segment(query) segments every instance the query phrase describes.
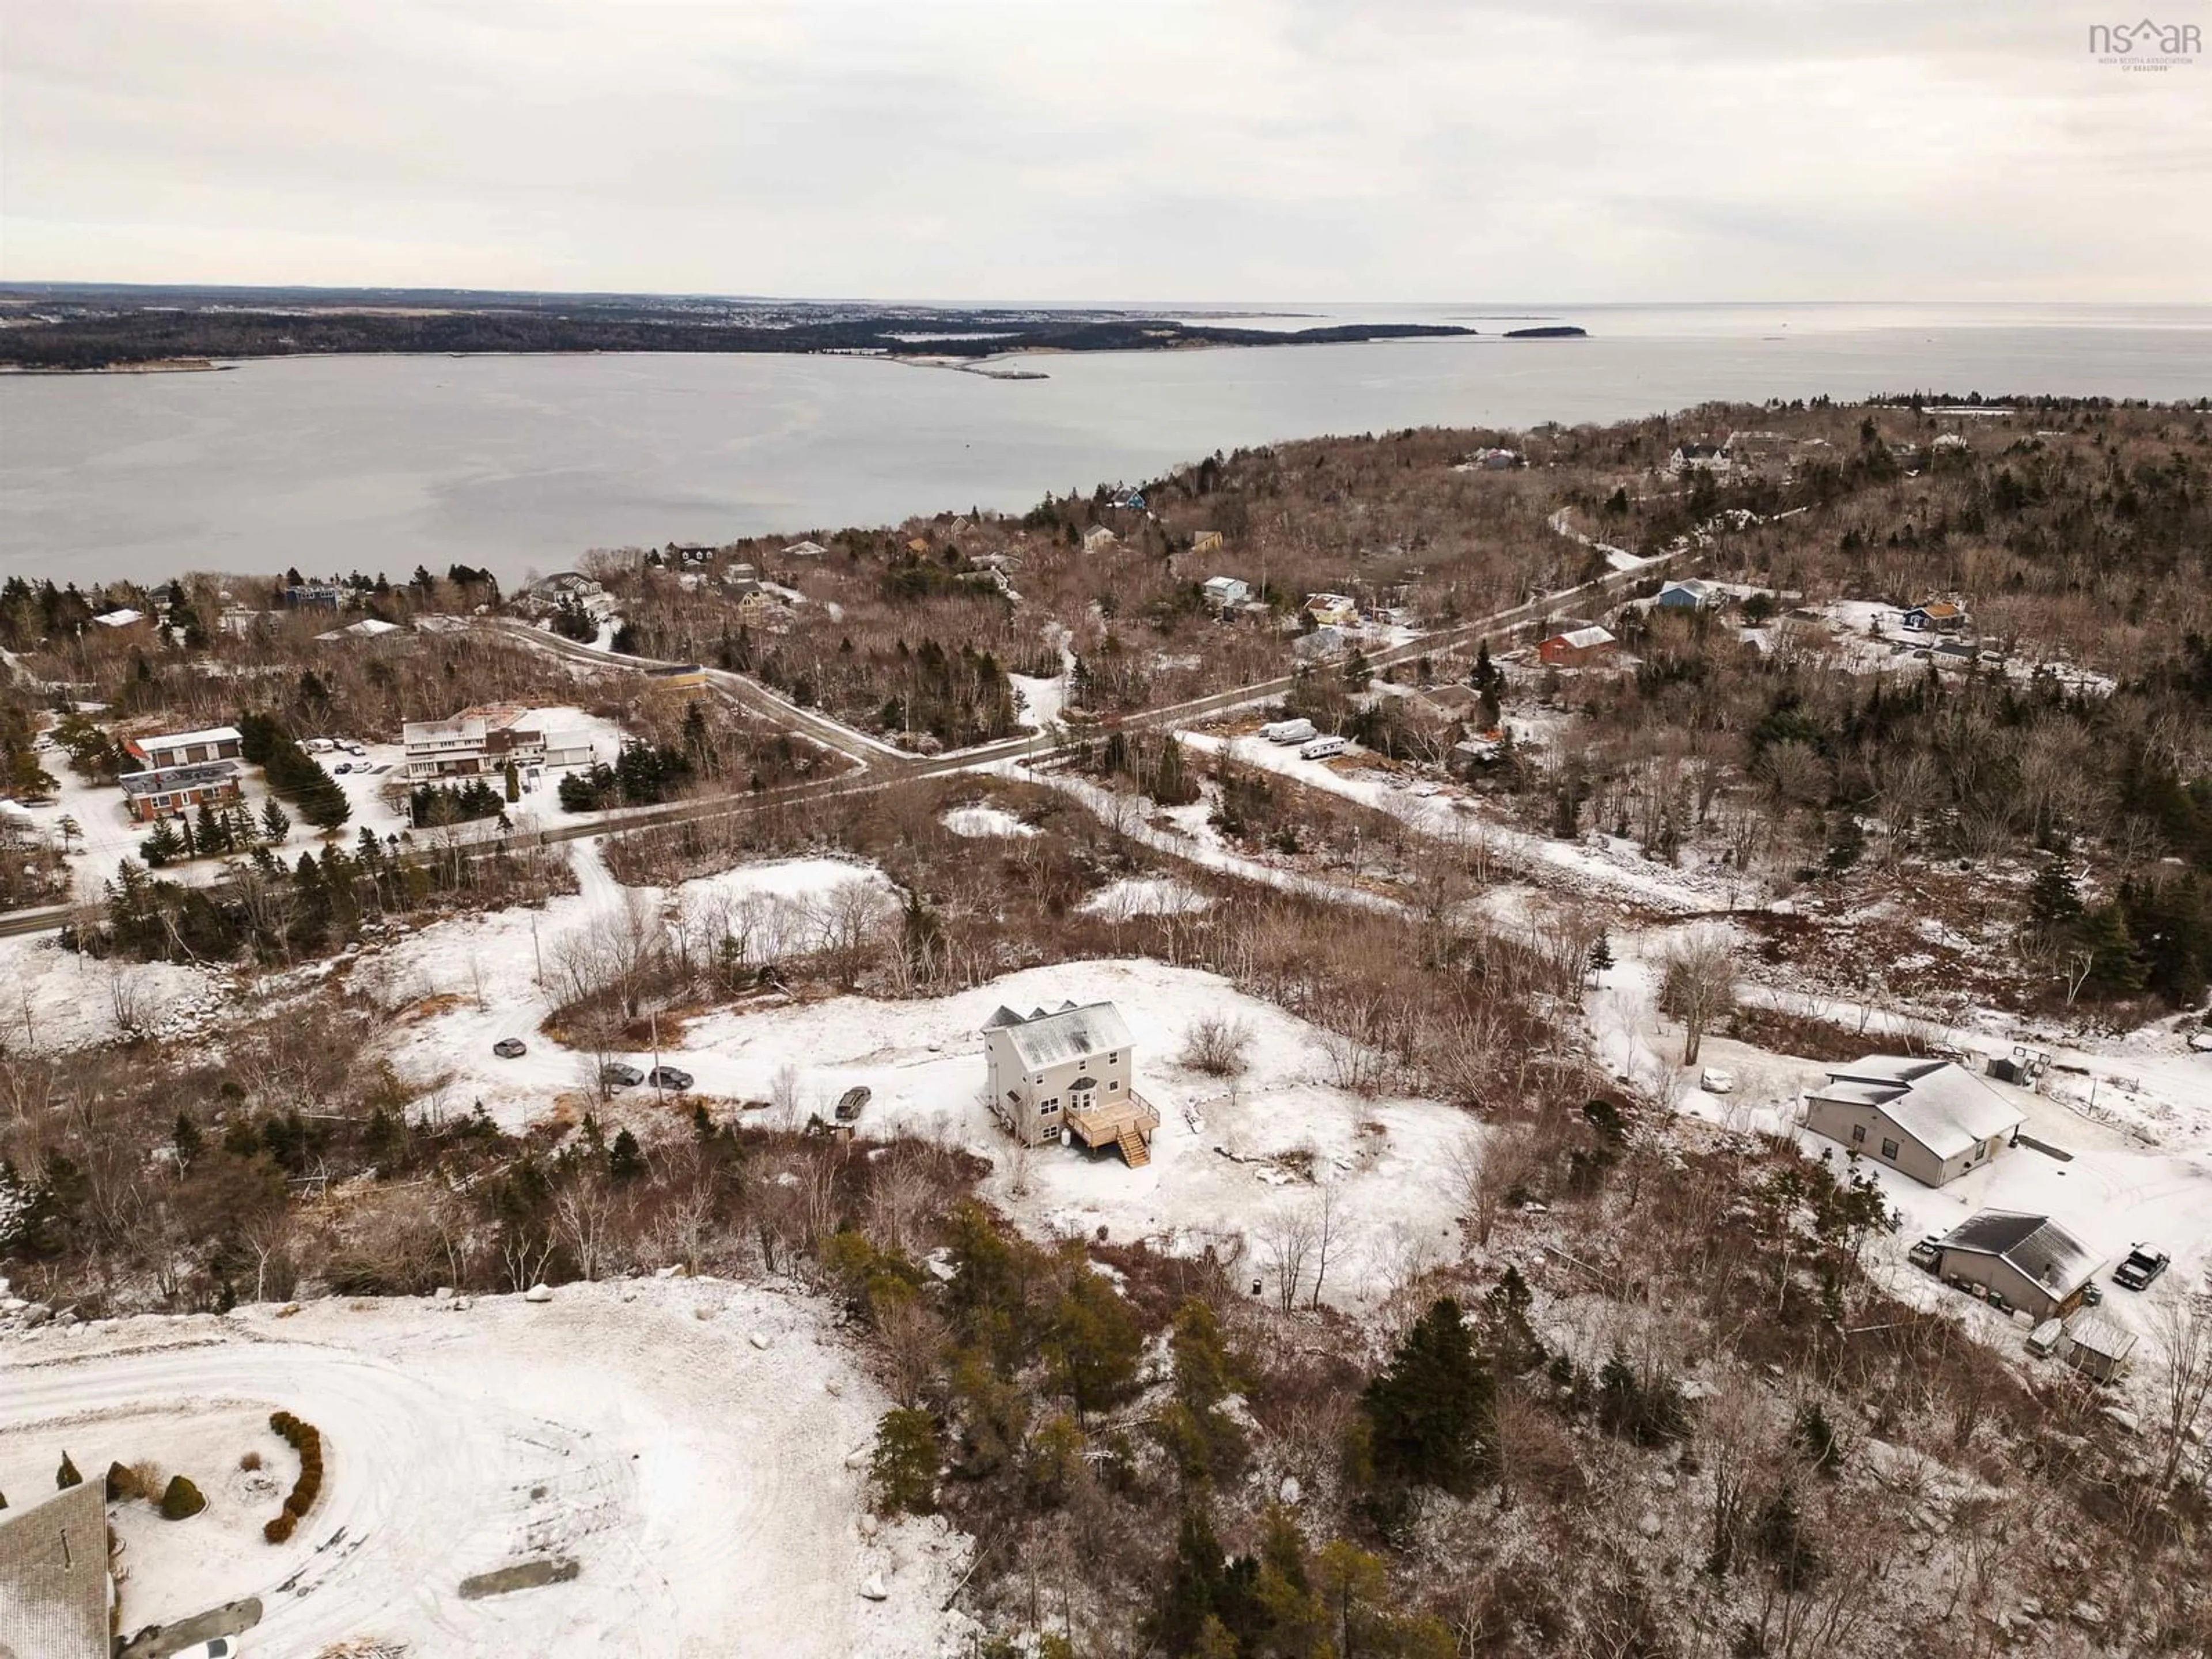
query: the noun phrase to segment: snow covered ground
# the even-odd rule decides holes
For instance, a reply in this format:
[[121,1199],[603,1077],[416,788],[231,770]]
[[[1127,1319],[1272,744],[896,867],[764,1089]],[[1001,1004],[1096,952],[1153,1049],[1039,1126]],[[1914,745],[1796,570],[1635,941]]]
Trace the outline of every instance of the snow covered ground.
[[1123,921],[1139,915],[1188,914],[1207,908],[1212,901],[1172,878],[1126,878],[1115,881],[1088,896],[1079,908],[1084,912]]
[[193,1030],[220,1012],[232,993],[228,976],[222,971],[164,963],[98,961],[63,950],[54,934],[0,938],[0,1045],[13,1054],[51,1053],[106,1043],[134,1031],[174,1036]]
[[[590,952],[641,918],[662,917],[692,933],[704,950],[728,933],[745,940],[749,961],[764,962],[819,946],[829,906],[847,892],[883,908],[893,903],[894,888],[874,866],[829,859],[797,860],[744,866],[668,890],[622,888],[607,875],[593,840],[572,843],[580,892],[553,899],[541,910],[518,908],[438,922],[359,960],[354,981],[396,1013],[385,1052],[401,1077],[434,1097],[425,1103],[438,1110],[466,1111],[479,1103],[502,1126],[514,1129],[549,1114],[557,1096],[588,1088],[593,1060],[541,1037],[538,1028],[559,1002],[572,953]],[[509,1036],[526,1042],[526,1054],[511,1060],[495,1056],[492,1045]],[[642,1067],[653,1062],[646,1053],[627,1056]],[[672,1041],[663,1053],[672,1058],[685,1051]],[[701,1091],[720,1093],[702,1072]]]
[[951,809],[942,815],[940,821],[951,833],[969,838],[1025,838],[1036,836],[1037,830],[1003,808],[988,805],[975,805]]
[[1232,761],[1278,773],[1395,817],[1424,835],[1464,842],[1483,842],[1498,863],[1544,874],[1557,883],[1666,912],[1692,913],[1758,902],[1741,880],[1725,872],[1669,866],[1646,858],[1634,844],[1592,831],[1571,842],[1498,823],[1483,814],[1475,799],[1456,785],[1410,786],[1404,769],[1355,745],[1331,762],[1301,760],[1296,745],[1277,745],[1252,734],[1182,732],[1180,740],[1201,753],[1226,752]]
[[[933,1522],[879,1528],[864,1519],[865,1474],[847,1466],[888,1405],[813,1300],[761,1287],[672,1279],[564,1286],[541,1306],[514,1296],[453,1304],[406,1298],[242,1309],[229,1317],[149,1318],[18,1336],[0,1356],[0,1489],[22,1495],[47,1488],[64,1449],[93,1480],[114,1460],[189,1474],[210,1499],[202,1516],[172,1524],[136,1503],[118,1507],[122,1629],[167,1622],[248,1595],[262,1598],[264,1617],[241,1644],[255,1659],[309,1659],[336,1642],[399,1643],[422,1659],[507,1659],[520,1655],[915,1659],[959,1651],[965,1620],[938,1612],[965,1565],[967,1541]],[[325,1492],[293,1540],[272,1547],[258,1535],[288,1489],[297,1463],[266,1424],[281,1407],[318,1426],[326,1446]],[[574,1560],[574,1579],[475,1600],[458,1594],[462,1578],[522,1561]],[[880,1602],[858,1594],[872,1576],[887,1593]],[[250,1450],[266,1462],[258,1473],[239,1467]]]
[[[1279,1212],[1316,1206],[1325,1186],[1358,1222],[1344,1231],[1325,1286],[1329,1300],[1361,1301],[1388,1293],[1412,1254],[1431,1261],[1455,1249],[1449,1152],[1471,1124],[1459,1111],[1419,1099],[1367,1101],[1333,1085],[1321,1031],[1212,975],[1135,958],[1023,971],[949,998],[896,1003],[849,995],[814,1003],[723,1011],[693,1019],[661,1054],[695,1075],[697,1095],[723,1101],[763,1101],[796,1093],[787,1127],[797,1127],[856,1085],[872,1091],[862,1133],[902,1132],[970,1148],[996,1166],[983,1190],[1036,1237],[1092,1236],[1102,1224],[1117,1241],[1148,1237],[1172,1250],[1195,1250],[1243,1232],[1251,1263],[1262,1235]],[[1137,1089],[1163,1113],[1151,1166],[1132,1170],[1119,1158],[1053,1146],[1018,1153],[983,1106],[981,1026],[999,1005],[1029,1008],[1112,999],[1139,1037]],[[586,1063],[537,1036],[532,1000],[493,994],[489,1009],[444,1000],[399,1031],[392,1055],[403,1077],[447,1077],[442,1094],[455,1110],[480,1097],[500,1121],[515,1125],[545,1113],[556,1092],[580,1086]],[[1252,1033],[1250,1073],[1235,1081],[1204,1077],[1176,1062],[1186,1030],[1209,1012],[1243,1022]],[[503,919],[491,918],[477,936],[477,957],[503,986],[528,985],[528,930],[495,932]],[[489,1054],[497,1035],[526,1035],[531,1054],[506,1062]],[[452,976],[467,958],[458,933],[437,950]],[[758,867],[783,881],[792,866]]]

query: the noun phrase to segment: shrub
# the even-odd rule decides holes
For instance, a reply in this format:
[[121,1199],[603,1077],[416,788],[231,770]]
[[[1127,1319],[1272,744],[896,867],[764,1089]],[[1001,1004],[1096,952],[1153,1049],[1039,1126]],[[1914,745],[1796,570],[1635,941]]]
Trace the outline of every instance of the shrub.
[[271,1414],[270,1427],[295,1449],[301,1462],[301,1474],[285,1498],[281,1514],[264,1526],[264,1536],[270,1543],[284,1542],[318,1499],[323,1476],[322,1442],[319,1430],[289,1413],[280,1410]]
[[108,1502],[115,1502],[141,1495],[140,1487],[132,1471],[118,1462],[112,1462],[105,1480],[105,1494]]
[[171,1478],[160,1500],[159,1508],[163,1518],[172,1521],[180,1521],[196,1516],[207,1507],[207,1500],[192,1481],[179,1474]]
[[57,1490],[65,1490],[81,1484],[82,1478],[65,1450],[56,1476]]
[[1249,1050],[1254,1037],[1247,1021],[1214,1012],[1200,1018],[1186,1030],[1181,1058],[1184,1066],[1209,1076],[1224,1077],[1240,1075],[1247,1069]]

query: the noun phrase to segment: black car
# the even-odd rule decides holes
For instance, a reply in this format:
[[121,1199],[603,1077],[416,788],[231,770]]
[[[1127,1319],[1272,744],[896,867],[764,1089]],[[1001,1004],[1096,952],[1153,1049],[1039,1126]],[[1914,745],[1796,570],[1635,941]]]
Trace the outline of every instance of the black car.
[[526,1045],[521,1039],[509,1036],[498,1041],[493,1046],[494,1054],[504,1059],[521,1058],[526,1052]]
[[621,1088],[635,1086],[645,1081],[645,1073],[626,1062],[613,1061],[604,1064],[599,1071],[602,1085],[611,1088]]
[[2125,1288],[2139,1291],[2145,1290],[2170,1266],[2170,1255],[2162,1252],[2154,1252],[2139,1246],[2135,1248],[2112,1274],[2113,1281]]
[[660,1066],[654,1068],[647,1074],[647,1080],[659,1088],[677,1091],[686,1091],[692,1087],[695,1080],[691,1073],[672,1066]]

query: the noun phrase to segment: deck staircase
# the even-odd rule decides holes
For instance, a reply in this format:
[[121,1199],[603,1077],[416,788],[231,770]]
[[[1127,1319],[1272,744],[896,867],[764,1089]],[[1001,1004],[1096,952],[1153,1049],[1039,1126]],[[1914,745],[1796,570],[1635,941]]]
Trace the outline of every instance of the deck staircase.
[[1149,1151],[1138,1128],[1132,1127],[1123,1129],[1118,1136],[1117,1146],[1127,1166],[1133,1169],[1148,1165],[1151,1161]]

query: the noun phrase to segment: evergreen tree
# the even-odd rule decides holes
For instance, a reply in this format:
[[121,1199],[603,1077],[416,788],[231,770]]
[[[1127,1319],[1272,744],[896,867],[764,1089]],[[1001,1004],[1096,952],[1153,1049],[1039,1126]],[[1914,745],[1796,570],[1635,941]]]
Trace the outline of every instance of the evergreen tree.
[[871,1462],[871,1473],[882,1508],[895,1513],[927,1514],[934,1508],[935,1486],[942,1462],[935,1420],[928,1411],[915,1408],[893,1408],[881,1417]]
[[154,829],[139,848],[147,865],[155,868],[164,867],[184,855],[185,845],[169,818],[164,817],[156,819]]
[[1589,973],[1593,976],[1603,974],[1616,966],[1616,960],[1610,946],[1608,936],[1602,929],[1597,935],[1590,947],[1586,963]]
[[1070,1397],[1079,1413],[1103,1408],[1127,1390],[1133,1381],[1142,1351],[1143,1334],[1121,1296],[1080,1259],[1070,1261],[1067,1283],[1053,1311],[1044,1343],[1045,1356],[1057,1389]]
[[[271,844],[282,844],[289,834],[291,821],[274,795],[265,800],[260,817],[262,835]],[[364,825],[362,835],[371,834]]]
[[2051,939],[2057,939],[2084,914],[2078,886],[2067,859],[2059,854],[2047,860],[2034,878],[2028,892],[2028,916],[2031,926]]
[[204,1147],[202,1133],[188,1111],[179,1109],[173,1128],[173,1145],[179,1166],[188,1171]]
[[65,1449],[56,1476],[57,1490],[66,1490],[82,1484],[82,1478]]
[[610,1176],[617,1181],[629,1181],[643,1174],[646,1167],[639,1142],[630,1129],[625,1127],[617,1133],[608,1152],[608,1167]]
[[1431,1485],[1462,1496],[1491,1477],[1494,1462],[1492,1412],[1495,1386],[1484,1360],[1475,1352],[1458,1303],[1449,1297],[1441,1298],[1415,1323],[1385,1370],[1370,1382],[1364,1395],[1375,1475],[1382,1482],[1407,1486]]

